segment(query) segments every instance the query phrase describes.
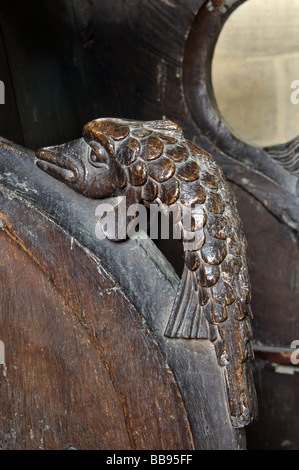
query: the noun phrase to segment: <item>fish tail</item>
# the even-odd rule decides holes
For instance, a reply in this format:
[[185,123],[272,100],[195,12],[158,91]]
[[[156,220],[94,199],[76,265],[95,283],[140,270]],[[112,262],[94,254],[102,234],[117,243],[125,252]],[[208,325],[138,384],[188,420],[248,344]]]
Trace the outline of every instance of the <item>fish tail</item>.
[[170,338],[201,339],[208,339],[213,343],[218,364],[222,369],[226,388],[232,423],[235,428],[243,427],[251,423],[257,415],[257,401],[250,361],[254,357],[251,344],[252,332],[250,322],[251,313],[249,304],[243,304],[240,309],[240,300],[224,307],[215,302],[209,294],[209,289],[203,289],[198,283],[196,271],[192,271],[185,265],[180,285],[178,289],[169,320],[164,335]]

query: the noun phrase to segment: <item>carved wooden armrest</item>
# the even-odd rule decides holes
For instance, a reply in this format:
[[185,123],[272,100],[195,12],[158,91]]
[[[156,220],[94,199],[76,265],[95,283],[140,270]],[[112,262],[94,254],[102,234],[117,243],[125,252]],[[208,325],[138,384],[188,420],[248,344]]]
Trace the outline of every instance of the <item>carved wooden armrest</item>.
[[[173,449],[211,448],[239,448],[245,446],[243,428],[256,416],[256,398],[251,372],[250,287],[246,254],[247,247],[234,197],[221,171],[211,156],[185,139],[179,126],[169,121],[134,122],[115,119],[99,119],[86,124],[82,138],[64,145],[40,149],[33,158],[2,143],[0,154],[1,223],[3,231],[24,250],[64,298],[69,309],[62,318],[56,313],[52,319],[64,341],[71,335],[85,335],[88,346],[82,349],[76,365],[73,360],[73,368],[77,371],[90,355],[109,371],[110,377],[99,383],[87,372],[88,390],[98,390],[98,402],[105,401],[103,389],[113,386],[115,403],[109,402],[107,409],[117,405],[123,410],[124,433],[117,443],[112,439],[113,431],[105,439],[93,420],[89,432],[78,439],[51,431],[51,439],[46,446],[60,448],[71,444],[78,447],[97,447],[101,438],[103,448],[165,448]],[[122,203],[106,198],[125,196],[126,212],[133,204],[156,205],[163,211],[173,210],[184,248],[185,267],[180,284],[173,270],[150,239],[131,237],[127,229],[138,215],[138,205],[125,220],[121,215]],[[118,222],[115,233],[107,221],[107,202],[111,204],[112,212]],[[6,361],[7,376],[18,377],[11,362]],[[80,411],[77,407],[74,412],[82,426],[87,426]],[[4,393],[2,428],[8,418]],[[66,401],[70,400],[64,383],[58,383]],[[40,311],[34,307],[38,325],[44,321]],[[88,408],[90,395],[82,392],[82,401]],[[30,382],[26,382],[23,393],[33,394]],[[105,236],[98,238],[96,234],[99,223]],[[67,360],[72,354],[70,346],[63,357]],[[11,337],[7,325],[4,343]],[[55,420],[52,415],[47,417],[52,427]],[[100,221],[96,215],[100,212],[105,214]],[[54,338],[53,351],[60,339]],[[6,319],[9,309],[2,312]]]

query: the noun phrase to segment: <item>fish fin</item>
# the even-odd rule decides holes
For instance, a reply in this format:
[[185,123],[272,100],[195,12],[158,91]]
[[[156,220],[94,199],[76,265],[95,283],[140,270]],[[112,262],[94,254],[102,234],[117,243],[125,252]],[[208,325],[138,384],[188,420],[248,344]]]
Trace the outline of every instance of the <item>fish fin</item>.
[[206,319],[203,313],[202,304],[205,298],[205,293],[202,289],[198,289],[196,276],[195,272],[189,270],[185,264],[181,281],[176,296],[171,313],[164,335],[171,338],[206,339],[212,339],[213,333],[211,326]]
[[164,335],[170,338],[201,339],[208,339],[213,343],[218,364],[223,368],[232,423],[235,428],[243,427],[249,424],[257,415],[257,403],[250,361],[253,356],[251,345],[250,306],[248,305],[247,313],[240,317],[240,307],[236,301],[224,307],[215,302],[209,294],[197,284],[196,272],[191,270],[185,265],[182,277]]

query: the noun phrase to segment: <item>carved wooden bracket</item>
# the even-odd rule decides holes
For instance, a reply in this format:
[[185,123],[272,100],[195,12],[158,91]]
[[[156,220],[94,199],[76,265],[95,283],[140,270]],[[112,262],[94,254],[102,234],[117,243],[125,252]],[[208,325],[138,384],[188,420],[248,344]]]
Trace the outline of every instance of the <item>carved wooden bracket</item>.
[[[12,319],[20,330],[26,332],[30,305],[22,303],[23,321],[19,326],[18,310],[10,311],[5,296],[2,305],[2,332],[7,354],[5,389],[26,371],[26,360],[38,351],[36,339],[44,345],[43,361],[51,369],[52,348],[47,329],[52,322],[58,337],[53,342],[54,351],[68,339],[70,332],[80,328],[74,337],[78,347],[87,332],[91,349],[82,357],[90,358],[94,347],[101,360],[109,371],[116,394],[109,391],[112,402],[106,405],[116,407],[118,398],[125,415],[124,429],[129,433],[129,442],[123,433],[115,444],[110,433],[101,438],[104,448],[169,448],[244,448],[244,435],[241,430],[254,416],[255,393],[250,370],[250,326],[246,313],[249,297],[240,293],[241,286],[248,289],[248,280],[242,279],[246,274],[246,266],[235,268],[235,275],[226,270],[227,262],[234,257],[233,251],[223,259],[222,250],[230,251],[227,238],[216,238],[209,220],[227,219],[226,234],[239,227],[236,248],[242,251],[246,249],[232,194],[228,202],[219,202],[222,212],[214,215],[211,195],[226,187],[222,174],[209,155],[185,141],[179,128],[171,123],[127,124],[117,120],[108,122],[104,120],[91,123],[84,129],[89,137],[64,145],[39,151],[37,161],[31,151],[1,143],[0,159],[1,227],[6,235],[23,250],[45,277],[40,285],[36,280],[33,286],[36,297],[48,278],[67,302],[68,310],[64,314],[65,327],[61,330],[61,318],[39,311],[40,301],[34,308],[30,346],[26,345],[27,334],[16,344],[8,318]],[[217,258],[211,247],[204,256],[202,248],[194,250],[195,257],[206,256],[200,270],[190,265],[190,253],[186,253],[187,266],[180,289],[178,279],[151,240],[130,239],[118,244],[106,239],[98,240],[94,232],[98,221],[95,215],[100,200],[85,197],[37,169],[37,164],[69,184],[77,184],[71,174],[84,165],[97,165],[96,172],[101,171],[100,161],[95,162],[95,143],[98,159],[106,157],[111,143],[121,150],[118,156],[128,161],[132,147],[123,145],[132,141],[131,132],[151,129],[151,133],[140,139],[141,149],[146,148],[147,152],[135,159],[148,165],[156,161],[144,157],[157,151],[157,145],[146,145],[149,135],[163,141],[163,155],[157,156],[156,164],[164,158],[172,159],[178,176],[190,163],[202,161],[207,165],[202,182],[200,168],[195,172],[200,191],[194,192],[192,176],[177,181],[180,189],[176,203],[191,202],[189,198],[200,197],[206,213],[205,223],[196,228],[205,232],[206,239],[222,247]],[[23,425],[28,422],[38,437],[37,423],[43,418],[53,429],[48,435],[52,440],[43,440],[45,448],[60,448],[71,444],[78,448],[95,447],[102,432],[90,418],[84,418],[74,401],[74,415],[70,415],[69,432],[62,426],[62,434],[54,434],[56,418],[60,412],[44,416],[46,395],[52,388],[44,374],[43,380],[35,383],[26,380],[19,393],[31,396],[34,387],[39,390],[39,407],[34,415],[25,413]],[[169,401],[165,416],[159,411],[159,430],[153,431],[155,424],[148,425],[152,436],[148,441],[146,430],[141,431],[144,416],[155,421],[155,406],[148,396],[136,407],[136,396],[142,397],[142,390],[149,390],[149,380],[153,385],[153,401],[157,391],[161,408],[164,399]],[[90,432],[78,439],[73,436],[72,419],[90,420]],[[159,373],[146,359],[142,344],[157,341],[158,349],[150,353],[159,366]],[[14,270],[19,266],[19,256],[16,251],[7,284],[11,298],[16,295]],[[109,383],[92,384],[86,376],[88,387],[80,399],[87,407],[92,387],[99,387],[101,395]],[[8,409],[4,391],[2,431],[9,435]],[[235,282],[233,290],[221,295],[222,278],[226,271],[227,282]],[[116,141],[109,135],[120,127],[129,129],[126,137]],[[176,322],[185,311],[193,317],[194,330],[188,329],[188,317],[182,318],[182,330]],[[163,371],[167,363],[173,372],[177,385],[171,384]],[[169,419],[175,419],[178,428],[168,436]],[[51,313],[50,298],[55,303],[56,294],[48,292],[47,310]],[[171,307],[177,289],[177,299],[182,295],[182,308],[175,302],[172,314]],[[157,197],[165,192],[156,174]],[[128,176],[131,165],[120,164],[119,168]],[[67,362],[71,350],[64,347],[61,351]],[[175,161],[186,151],[188,155],[181,164]],[[23,433],[15,423],[18,443]],[[34,448],[36,440],[32,438],[25,446]],[[35,276],[29,265],[26,269],[28,277]],[[145,319],[148,331],[139,320],[139,314]],[[36,361],[35,371],[38,379],[40,361]],[[133,187],[146,191],[147,183]],[[57,375],[56,387],[64,387]],[[177,146],[176,151],[165,155],[167,150]],[[219,276],[210,276],[210,270],[219,272]],[[149,376],[158,373],[157,383]],[[35,332],[45,327],[42,337]],[[72,360],[73,369],[81,364]],[[58,403],[52,403],[52,409],[57,410]],[[124,368],[128,371],[124,378],[121,372]],[[8,438],[9,449],[15,446]],[[100,132],[101,124],[106,128],[104,133]],[[5,262],[0,268],[6,274]],[[132,340],[135,346],[124,346]],[[19,284],[19,292],[22,296],[23,288]],[[83,295],[88,284],[88,296]],[[26,355],[20,353],[26,346]],[[240,400],[245,408],[239,408]],[[181,393],[183,401],[177,400]],[[16,410],[17,402],[11,405]],[[42,326],[46,320],[48,327]],[[217,356],[213,350],[216,345]]]
[[[85,196],[96,199],[111,196],[126,196],[126,207],[138,203],[148,205],[156,203],[166,212],[170,208],[175,214],[184,249],[185,267],[165,333],[168,338],[209,339],[214,345],[218,362],[224,368],[233,425],[237,428],[249,424],[256,415],[256,400],[249,362],[252,358],[250,316],[250,286],[247,257],[247,245],[232,192],[222,172],[210,155],[184,138],[181,128],[172,121],[155,121],[145,122],[103,118],[92,121],[85,125],[82,139],[58,146],[42,148],[37,153],[37,166]],[[127,232],[127,224],[138,214],[135,208],[133,215],[119,227],[117,235],[109,233],[109,228],[103,229],[108,239],[119,241]],[[118,205],[113,210],[117,221],[122,206]],[[185,215],[189,208],[189,221]],[[141,281],[146,285],[149,279]]]
[[[62,0],[60,10],[48,2],[18,2],[17,10],[11,2],[3,2],[1,9],[1,25],[5,47],[2,63],[11,104],[3,115],[1,132],[32,149],[81,137],[82,124],[98,116],[116,116],[142,120],[172,119],[181,126],[187,139],[211,154],[222,169],[237,198],[250,247],[254,338],[264,347],[276,346],[285,351],[294,337],[298,318],[298,239],[299,221],[298,198],[298,139],[283,145],[265,149],[253,147],[235,138],[224,122],[217,108],[211,84],[211,64],[216,40],[226,19],[243,0],[150,0],[95,2],[81,0],[71,2]],[[97,241],[91,221],[99,202],[84,197],[40,171],[33,162],[32,152],[8,145],[0,145],[1,188],[7,197],[2,200],[1,210],[7,217],[16,210],[12,205],[19,198],[62,230],[69,241],[69,247],[77,239],[113,278],[147,324],[175,377],[185,406],[196,448],[237,447],[240,429],[236,432],[231,427],[221,375],[226,368],[217,365],[213,342],[166,338],[164,334],[171,312],[170,308],[179,284],[179,279],[151,241],[130,240],[117,244],[106,239]],[[260,441],[264,445],[266,435],[279,445],[281,425],[275,410],[281,401],[280,389],[263,378],[263,386],[267,383],[266,393],[259,389],[264,418],[258,426],[264,427]],[[22,245],[26,250],[43,235],[36,220]],[[174,197],[176,193],[172,179],[160,182],[153,179],[152,195],[157,185],[162,196],[162,188],[173,187],[163,197]],[[36,67],[36,56],[31,53],[37,43],[44,52],[43,68]],[[294,413],[288,408],[281,420],[291,428],[296,426]],[[271,409],[267,401],[267,391],[275,388],[276,396]],[[36,14],[41,18],[40,25],[51,32],[48,36],[35,27]],[[74,36],[72,56],[67,47],[70,31]],[[53,20],[61,32],[61,36],[51,36]],[[140,281],[148,276],[152,279],[145,292]],[[132,182],[142,178],[142,173],[138,170],[132,173]],[[18,31],[19,42],[11,31]],[[70,168],[65,173],[66,180],[71,174]],[[48,105],[54,98],[57,106]],[[227,243],[219,238],[219,245]],[[162,287],[159,293],[154,285]],[[145,165],[155,164],[153,159]]]

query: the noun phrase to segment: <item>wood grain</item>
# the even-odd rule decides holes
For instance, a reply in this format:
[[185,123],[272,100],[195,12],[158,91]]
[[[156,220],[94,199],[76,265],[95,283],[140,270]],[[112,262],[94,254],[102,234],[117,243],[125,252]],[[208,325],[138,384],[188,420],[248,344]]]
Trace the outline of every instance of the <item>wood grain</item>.
[[[27,239],[32,233],[36,250],[44,248],[46,259],[56,261],[55,249],[51,243],[56,238],[51,236],[42,244],[46,236],[44,222],[31,224],[28,213],[36,211],[40,214],[46,214],[60,226],[63,233],[69,237],[64,250],[59,249],[62,244],[58,242],[58,261],[65,260],[64,252],[73,255],[76,241],[88,248],[92,263],[95,259],[99,259],[104,271],[112,276],[142,317],[142,324],[147,326],[157,342],[159,347],[177,382],[187,415],[196,449],[229,449],[244,448],[244,429],[234,429],[231,424],[223,374],[218,364],[213,345],[205,339],[198,342],[168,339],[164,335],[166,326],[179,282],[173,270],[151,240],[129,239],[125,242],[116,244],[105,239],[100,240],[95,236],[96,212],[100,201],[88,199],[73,191],[62,183],[50,177],[36,167],[33,161],[24,150],[16,150],[3,144],[0,153],[0,181],[5,201],[2,205],[10,215],[10,220],[15,213],[14,225],[18,230],[18,240]],[[73,273],[78,273],[77,278],[71,281],[65,277],[64,289],[82,281],[80,267],[72,260],[70,267],[76,266]],[[15,211],[15,205],[27,206],[28,211]],[[144,290],[144,279],[151,279]],[[80,294],[79,303],[83,302],[84,296]],[[67,272],[67,267],[64,263],[62,272]],[[34,236],[37,230],[41,237]],[[76,286],[75,291],[75,300],[78,294]],[[95,286],[95,295],[99,292]],[[59,280],[62,275],[58,270]],[[143,360],[148,358],[146,353]],[[27,227],[31,227],[27,234]],[[112,298],[110,293],[108,300]]]
[[74,315],[71,308],[49,279],[21,247],[1,231],[0,236],[1,263],[0,268],[1,326],[0,324],[1,337],[5,344],[6,366],[1,366],[0,393],[1,412],[0,429],[0,448],[5,449],[65,449],[71,447],[78,449],[86,448],[103,449],[125,449],[132,448],[122,407],[109,375],[108,371],[86,333]]
[[[105,116],[114,116],[143,119],[158,119],[164,116],[181,124],[187,137],[213,154],[233,185],[248,239],[253,293],[254,335],[265,344],[288,346],[296,335],[298,319],[297,257],[298,247],[298,179],[270,155],[271,149],[257,149],[226,137],[228,131],[217,117],[217,107],[196,106],[199,96],[205,100],[214,93],[208,81],[214,44],[228,10],[224,9],[221,1],[205,2],[201,0],[172,1],[148,0],[93,2],[86,0],[61,0],[59,11],[49,0],[18,2],[2,2],[0,7],[6,63],[1,59],[2,69],[9,73],[20,114],[15,110],[10,118],[6,112],[1,121],[0,133],[23,144],[22,132],[28,146],[35,148],[41,145],[60,143],[81,136],[81,126],[90,119]],[[285,441],[285,430],[294,417],[293,407],[281,406],[281,402],[288,403],[296,393],[294,377],[288,376],[288,389],[283,384],[273,399],[272,407],[267,407],[267,399],[261,403],[262,415],[249,436],[249,448]],[[70,200],[64,218],[60,220],[59,186],[53,185],[53,195],[45,182],[44,190],[35,180],[34,189],[46,197],[40,203],[34,192],[29,192],[29,197],[42,207],[46,198],[49,213],[68,230],[71,226],[77,236],[88,237],[77,219],[75,228],[70,221],[75,217]],[[157,240],[157,244],[181,276],[183,263],[180,243]],[[266,397],[273,384],[270,375],[265,372],[259,392],[259,401]],[[108,255],[116,278],[118,274],[109,246],[98,247],[102,260],[109,266]],[[19,189],[31,179],[30,169],[23,163],[23,175],[18,178]],[[126,291],[130,293],[139,310],[146,314],[148,299],[141,305],[124,279]],[[125,269],[131,273],[136,266],[129,266],[119,247],[118,255],[122,261],[120,277]],[[184,376],[179,386],[198,393],[198,383],[190,384]],[[204,432],[203,420],[193,425],[195,438]],[[194,403],[186,401],[190,416],[199,412]],[[292,436],[293,447],[298,448],[298,433],[295,427]],[[211,427],[207,437],[207,445],[211,445],[215,428]],[[276,387],[285,382],[280,374],[277,378],[273,372]],[[153,185],[147,193],[157,196]],[[191,91],[196,95],[196,100],[189,99]],[[6,170],[14,172],[6,161]],[[232,7],[242,2],[229,2]],[[200,119],[194,119],[195,114],[200,114]],[[81,224],[86,220],[83,212]]]
[[[5,412],[2,419],[3,445],[12,448],[38,448],[41,444],[46,448],[63,448],[69,444],[79,448],[160,449],[193,449],[193,443],[186,414],[177,385],[156,343],[134,308],[97,260],[50,221],[18,200],[11,201],[1,198],[1,220],[4,230],[14,242],[8,243],[6,234],[3,249],[10,247],[5,257],[1,258],[2,289],[6,280],[11,291],[3,293],[2,312],[1,318],[4,323],[2,340],[6,344],[8,369],[2,369],[2,382],[1,407]],[[9,384],[13,384],[16,395],[20,394],[24,399],[10,402],[11,390]],[[18,428],[11,416],[23,415]],[[39,409],[32,418],[32,406]],[[33,289],[26,290],[27,282]],[[41,433],[46,430],[48,434],[43,437]],[[12,433],[16,438],[7,438]],[[117,426],[121,430],[115,435]],[[29,433],[25,440],[23,434]]]

